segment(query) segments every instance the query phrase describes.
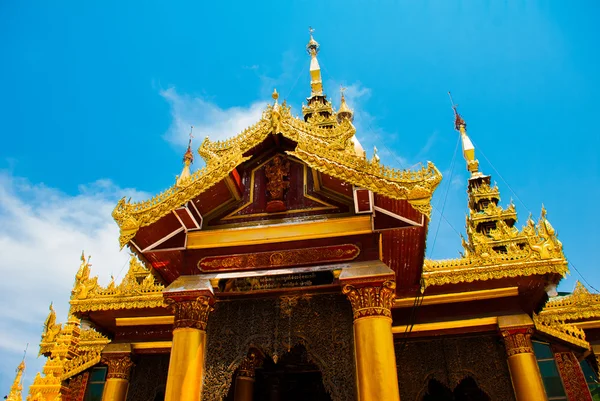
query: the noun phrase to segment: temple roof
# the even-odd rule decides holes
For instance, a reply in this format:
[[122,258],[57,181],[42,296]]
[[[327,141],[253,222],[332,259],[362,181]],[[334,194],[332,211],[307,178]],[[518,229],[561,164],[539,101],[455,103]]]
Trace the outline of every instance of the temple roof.
[[289,107],[284,103],[280,106],[276,100],[274,105],[267,106],[258,122],[229,140],[212,142],[207,137],[197,151],[206,162],[206,166],[192,174],[186,181],[174,185],[162,193],[144,202],[132,203],[121,198],[113,212],[113,216],[120,228],[120,245],[124,246],[132,239],[140,228],[152,224],[178,207],[186,203],[228,177],[235,168],[252,157],[250,152],[270,136],[279,134],[297,144],[295,149],[287,153],[306,163],[312,169],[393,199],[408,201],[413,208],[428,216],[431,210],[430,202],[433,192],[443,177],[431,161],[419,170],[396,170],[382,165],[376,160],[367,160],[363,154],[357,154],[353,140],[356,130],[349,119],[345,119],[330,128],[323,128],[314,123],[304,121],[292,116]]

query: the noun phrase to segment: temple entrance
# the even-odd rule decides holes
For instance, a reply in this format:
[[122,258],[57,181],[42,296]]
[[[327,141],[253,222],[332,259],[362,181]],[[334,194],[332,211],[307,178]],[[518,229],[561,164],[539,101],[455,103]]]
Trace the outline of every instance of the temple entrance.
[[[310,361],[305,346],[297,345],[275,361],[270,356],[260,355],[256,356],[254,385],[252,401],[331,401],[332,399],[326,391],[323,382],[322,374],[318,367]],[[234,375],[230,389],[223,401],[235,401],[235,385],[239,382],[238,377],[240,369]],[[246,397],[243,401],[249,401]]]

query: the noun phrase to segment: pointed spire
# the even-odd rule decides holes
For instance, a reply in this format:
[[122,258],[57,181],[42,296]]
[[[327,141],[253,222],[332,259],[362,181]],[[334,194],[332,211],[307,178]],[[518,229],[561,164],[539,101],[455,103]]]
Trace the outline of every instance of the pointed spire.
[[455,129],[460,133],[462,142],[463,155],[467,163],[467,168],[471,173],[471,177],[480,176],[481,174],[478,169],[479,163],[475,156],[475,149],[473,144],[467,134],[466,127],[466,123],[462,117],[457,110],[457,105],[453,104],[452,98],[450,92],[448,92],[452,104],[452,108],[454,112],[455,118]]
[[313,35],[314,29],[311,27],[309,27],[310,39],[306,47],[308,53],[311,57],[310,69],[311,81],[311,96],[323,96],[323,88],[320,67],[317,57],[320,47],[319,43],[314,39]]
[[338,122],[345,120],[353,121],[353,112],[348,106],[346,102],[344,93],[347,88],[346,88],[342,86],[340,87],[341,97],[341,103],[337,115]]
[[14,380],[9,393],[6,398],[7,401],[22,401],[22,379],[23,373],[25,369],[25,355],[22,361],[18,366],[16,372],[16,376]]
[[190,130],[189,137],[188,146],[183,158],[183,162],[184,166],[180,175],[177,179],[177,185],[183,185],[191,176],[190,170],[190,166],[193,162],[194,159],[192,149],[191,149],[193,134],[192,135],[193,129],[192,125]]

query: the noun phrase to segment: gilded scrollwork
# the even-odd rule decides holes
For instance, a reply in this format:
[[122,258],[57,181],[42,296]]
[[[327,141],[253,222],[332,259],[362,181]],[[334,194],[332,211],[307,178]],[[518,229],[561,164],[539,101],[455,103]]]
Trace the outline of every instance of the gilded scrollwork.
[[44,353],[50,352],[51,348],[54,344],[56,337],[60,332],[62,328],[61,324],[56,323],[56,313],[54,309],[52,302],[49,308],[50,311],[44,323],[44,329],[43,329],[39,355],[46,354]]
[[354,319],[359,319],[364,317],[377,316],[382,316],[391,318],[391,311],[395,297],[395,282],[391,280],[387,280],[380,284],[363,286],[359,287],[352,285],[345,285],[342,290],[352,304]]
[[568,264],[562,251],[562,246],[546,217],[546,211],[542,208],[542,213],[537,225],[530,219],[522,230],[511,227],[502,219],[496,220],[496,227],[485,234],[476,231],[468,218],[467,230],[469,241],[463,240],[464,253],[462,258],[458,259],[434,261],[425,259],[423,270],[423,282],[424,287],[435,285],[453,284],[511,277],[551,274],[565,275],[568,271]]
[[[164,286],[156,281],[151,272],[145,269],[136,258],[132,256],[129,263],[129,269],[120,284],[115,285],[113,280],[105,289],[97,284],[97,277],[89,278],[89,262],[82,263],[80,270],[77,274],[76,280],[70,303],[72,313],[81,313],[102,310],[109,310],[158,307],[165,306],[162,294]],[[86,293],[77,289],[82,287],[86,288]]]
[[548,321],[540,318],[539,315],[534,315],[534,322],[536,331],[552,336],[563,341],[574,345],[584,349],[590,349],[590,344],[586,340],[585,331],[574,325],[562,322],[554,321]]

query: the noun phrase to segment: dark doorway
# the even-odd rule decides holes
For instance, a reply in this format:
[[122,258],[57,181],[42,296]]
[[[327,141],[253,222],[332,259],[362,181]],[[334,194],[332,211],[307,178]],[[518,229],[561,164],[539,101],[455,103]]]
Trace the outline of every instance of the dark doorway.
[[[331,397],[327,393],[323,384],[322,375],[317,366],[309,360],[308,354],[304,346],[296,345],[275,362],[270,356],[262,356],[262,360],[255,366],[255,377],[253,397],[253,401],[331,401]],[[227,396],[223,401],[233,401],[237,371],[232,380],[231,386]]]
[[459,383],[453,391],[436,379],[431,379],[428,383],[427,393],[423,397],[423,401],[490,401],[490,397],[482,390],[479,387],[476,382],[472,377],[468,376]]

